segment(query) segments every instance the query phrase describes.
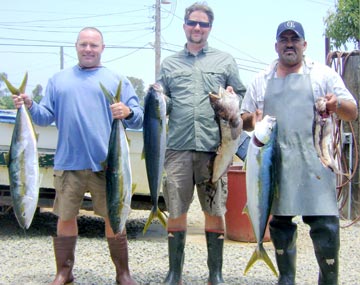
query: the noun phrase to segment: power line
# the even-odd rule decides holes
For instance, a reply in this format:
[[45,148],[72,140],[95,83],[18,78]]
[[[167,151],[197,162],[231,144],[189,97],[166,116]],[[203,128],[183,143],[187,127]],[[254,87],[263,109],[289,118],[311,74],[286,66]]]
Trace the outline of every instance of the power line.
[[[54,47],[58,48],[61,46],[65,47],[69,47],[73,48],[74,46],[74,44],[70,45],[60,45],[42,44],[13,44],[9,43],[9,44],[4,43],[0,43],[0,46],[11,46],[18,47],[16,46],[25,47],[49,47],[53,48]],[[154,48],[148,47],[129,46],[111,45],[106,45],[106,48],[109,49],[109,48],[114,49],[152,49]]]
[[[76,34],[79,32],[77,31],[73,31],[53,30],[49,29],[49,27],[46,27],[46,30],[39,30],[27,27],[23,28],[5,27],[0,27],[0,29],[12,31],[22,31],[40,33],[51,33],[72,34]],[[134,28],[130,29],[118,30],[113,30],[109,31],[107,30],[102,30],[103,34],[111,32],[111,33],[128,32],[138,32],[140,29],[133,26],[148,24],[146,23],[140,23],[131,25]],[[153,28],[147,27],[148,28],[145,27],[140,30],[150,30]],[[112,27],[110,26],[102,26],[105,27]],[[96,27],[100,28],[100,25]],[[70,29],[70,26],[66,28]],[[63,28],[58,28],[61,29],[65,29]],[[121,25],[116,25],[118,26],[120,26]]]
[[4,22],[0,22],[0,25],[17,24],[27,24],[32,23],[43,22],[47,23],[50,22],[60,22],[76,20],[83,19],[99,18],[103,17],[116,16],[138,12],[146,10],[147,9],[140,9],[136,10],[126,11],[120,12],[101,14],[91,15],[81,16],[71,17],[56,19],[45,19],[35,20],[19,21],[17,18],[16,22],[8,22],[10,21]]

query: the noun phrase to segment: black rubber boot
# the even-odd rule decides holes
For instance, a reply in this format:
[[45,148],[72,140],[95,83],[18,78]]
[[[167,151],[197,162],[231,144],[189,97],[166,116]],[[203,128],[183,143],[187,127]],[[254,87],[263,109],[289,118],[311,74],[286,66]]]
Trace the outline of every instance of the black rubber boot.
[[270,233],[272,242],[275,248],[275,252],[276,260],[279,272],[278,285],[295,285],[296,269],[296,249],[297,229],[297,225],[291,221],[293,217],[285,216],[273,216],[273,217],[269,224]]
[[208,256],[207,262],[209,270],[208,285],[214,285],[225,284],[222,275],[223,252],[224,238],[224,234],[222,233],[211,232],[205,231],[206,236]]
[[319,267],[319,272],[318,285],[338,285],[339,257],[340,240],[339,229],[339,221],[338,217],[334,216],[312,216],[310,217],[303,217],[304,222],[310,226],[310,235],[312,239],[313,244],[315,253]]
[[165,279],[162,285],[177,285],[182,284],[182,272],[184,260],[184,249],[185,245],[186,231],[168,231],[168,243],[169,265],[169,270]]

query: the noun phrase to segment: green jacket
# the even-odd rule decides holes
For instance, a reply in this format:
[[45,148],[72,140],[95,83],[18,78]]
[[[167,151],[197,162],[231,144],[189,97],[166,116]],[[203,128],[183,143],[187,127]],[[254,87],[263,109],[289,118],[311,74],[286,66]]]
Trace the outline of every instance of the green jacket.
[[209,92],[217,93],[221,85],[223,87],[232,86],[237,94],[243,98],[246,90],[240,79],[237,65],[233,57],[229,54],[207,46],[196,55],[191,54],[186,47],[181,51],[173,55],[166,58],[162,63],[159,77],[157,81],[162,85],[164,92],[168,97],[168,133],[167,148],[174,150],[190,150],[208,152],[215,151],[219,144],[220,140],[219,128],[216,122],[214,111],[210,105],[209,96]]

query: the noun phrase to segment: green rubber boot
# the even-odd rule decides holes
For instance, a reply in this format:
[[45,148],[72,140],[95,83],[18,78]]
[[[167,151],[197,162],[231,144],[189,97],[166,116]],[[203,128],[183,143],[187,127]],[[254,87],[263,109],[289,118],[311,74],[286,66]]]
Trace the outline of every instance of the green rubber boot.
[[168,231],[168,241],[169,263],[169,270],[165,279],[162,285],[178,285],[182,284],[182,272],[185,254],[184,254],[186,231]]
[[209,270],[208,285],[214,285],[225,284],[222,275],[223,252],[224,238],[224,233],[209,232],[207,230],[205,233],[206,237],[208,254],[208,258],[207,262]]

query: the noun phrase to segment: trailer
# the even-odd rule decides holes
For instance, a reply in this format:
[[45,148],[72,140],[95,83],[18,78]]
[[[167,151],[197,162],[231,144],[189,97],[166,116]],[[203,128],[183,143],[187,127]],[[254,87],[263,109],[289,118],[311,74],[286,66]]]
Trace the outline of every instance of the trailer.
[[[53,167],[54,157],[58,135],[56,127],[52,125],[45,127],[35,125],[35,130],[38,135],[38,145],[40,176],[40,186],[38,208],[52,208],[55,196],[55,191],[53,185]],[[130,154],[133,184],[135,185],[135,191],[132,198],[131,208],[139,210],[149,210],[152,206],[145,165],[145,161],[141,158],[143,147],[143,139],[142,130],[126,129],[129,140]],[[12,202],[10,192],[8,170],[5,159],[10,147],[11,139],[15,122],[16,114],[16,110],[0,110],[0,211],[9,211],[12,207]],[[84,210],[92,211],[92,203],[90,194],[86,194],[83,201],[82,208]],[[159,200],[159,208],[164,211],[166,208],[162,193],[160,193]]]

